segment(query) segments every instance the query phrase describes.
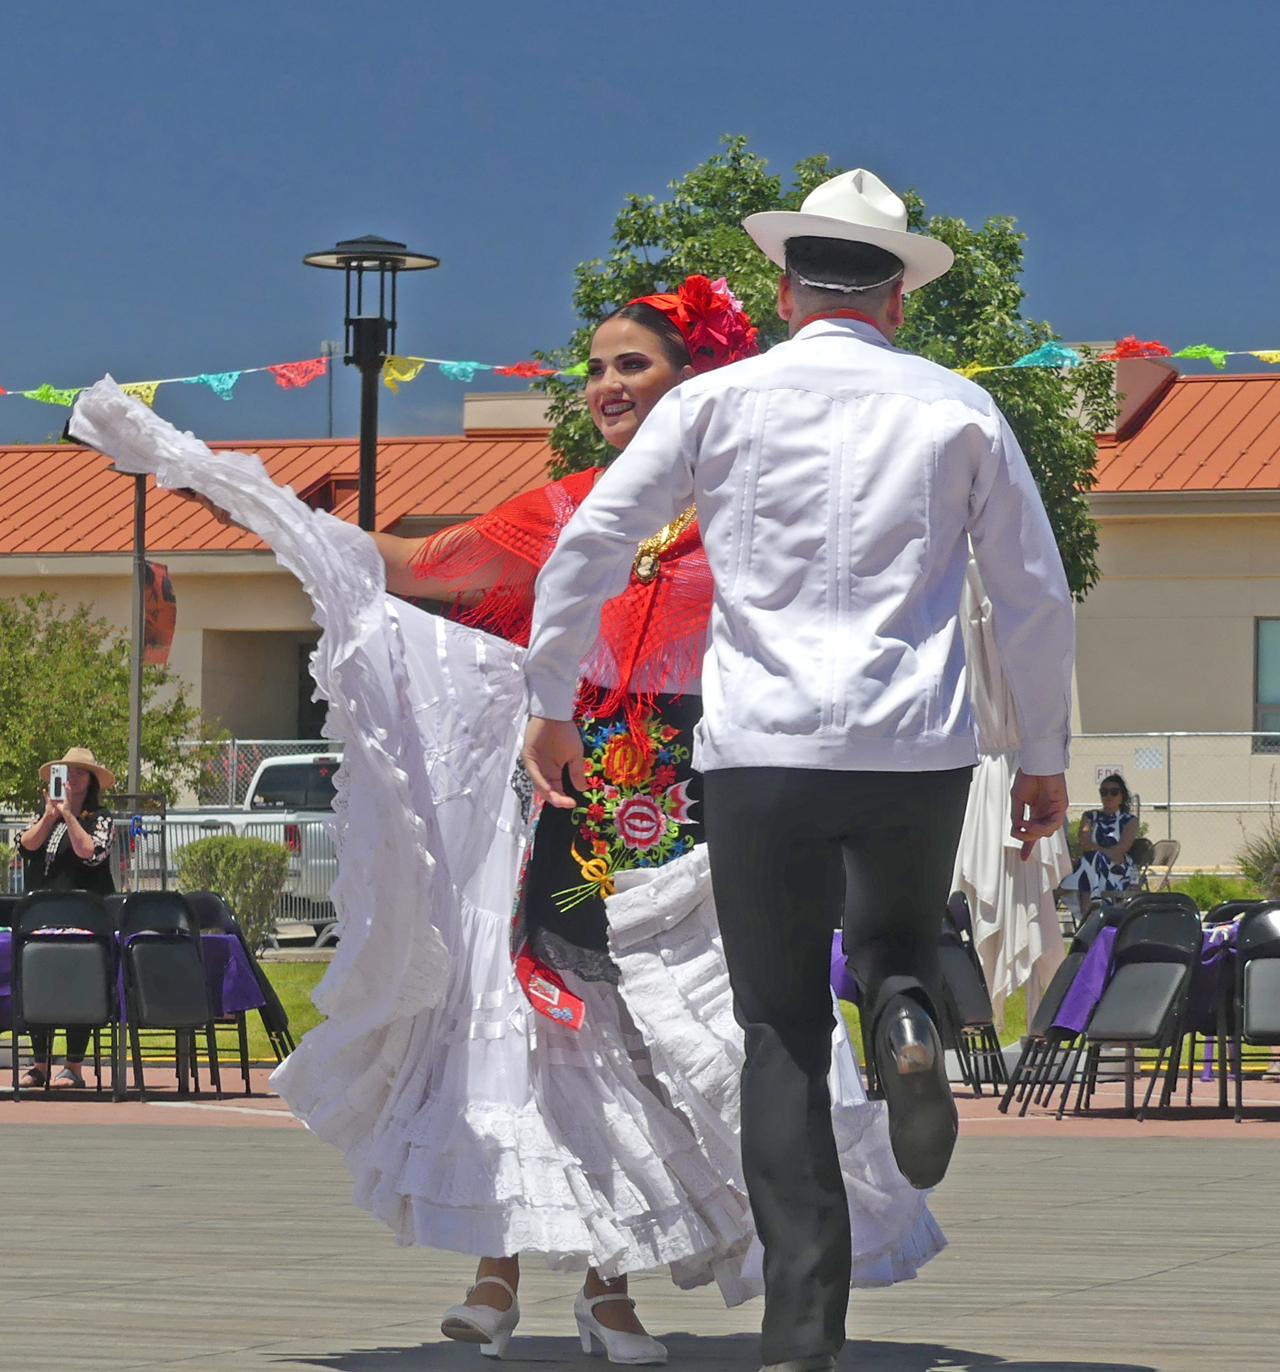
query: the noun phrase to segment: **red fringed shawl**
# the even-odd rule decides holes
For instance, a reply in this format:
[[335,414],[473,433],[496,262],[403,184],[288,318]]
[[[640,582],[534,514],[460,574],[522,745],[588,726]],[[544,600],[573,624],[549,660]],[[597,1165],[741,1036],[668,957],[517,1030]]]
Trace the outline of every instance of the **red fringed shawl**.
[[[679,693],[699,672],[704,652],[714,583],[695,522],[660,554],[658,575],[646,583],[633,573],[625,590],[603,606],[600,635],[583,664],[578,712],[609,715],[624,711],[634,726],[644,717],[658,692]],[[517,497],[464,524],[447,528],[426,541],[414,564],[415,575],[440,579],[457,586],[456,619],[525,646],[529,641],[536,578],[566,524],[592,488],[601,468],[571,475]],[[475,602],[467,596],[467,589],[479,583],[487,588]]]

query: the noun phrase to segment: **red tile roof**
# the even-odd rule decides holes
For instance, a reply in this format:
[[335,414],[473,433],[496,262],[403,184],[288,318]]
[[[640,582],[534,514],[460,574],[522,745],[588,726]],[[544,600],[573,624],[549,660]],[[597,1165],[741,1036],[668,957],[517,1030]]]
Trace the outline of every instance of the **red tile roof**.
[[1238,375],[1180,376],[1163,394],[1140,427],[1127,437],[1099,436],[1096,492],[1264,490],[1280,488],[1280,375]]
[[[132,549],[133,480],[113,471],[106,457],[73,445],[0,445],[0,554],[115,553]],[[405,515],[470,517],[544,481],[551,450],[537,430],[494,434],[388,439],[379,444],[378,527],[388,531]],[[356,477],[359,443],[353,439],[212,443],[214,449],[257,452],[274,479],[305,496],[331,477]],[[223,526],[196,504],[152,487],[148,502],[147,546],[153,552],[250,551],[265,547],[257,537]],[[355,522],[355,495],[342,491],[333,513]]]

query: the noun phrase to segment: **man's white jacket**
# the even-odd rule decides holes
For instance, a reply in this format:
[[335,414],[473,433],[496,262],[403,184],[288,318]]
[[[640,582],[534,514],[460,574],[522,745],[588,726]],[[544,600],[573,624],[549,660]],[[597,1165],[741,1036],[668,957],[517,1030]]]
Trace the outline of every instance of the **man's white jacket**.
[[970,540],[993,608],[994,631],[1017,711],[1023,771],[1046,776],[1066,769],[1075,624],[1070,594],[1050,525],[1024,456],[992,398],[973,382],[888,344],[875,328],[857,320],[816,320],[767,353],[688,380],[662,399],[568,524],[539,578],[526,673],[534,715],[569,720],[580,666],[595,638],[602,604],[625,587],[639,541],[653,535],[693,501],[716,587],[702,681],[705,714],[697,732],[694,765],[703,771],[752,766],[901,771],[942,770],[973,764],[977,753],[967,691],[959,610]]

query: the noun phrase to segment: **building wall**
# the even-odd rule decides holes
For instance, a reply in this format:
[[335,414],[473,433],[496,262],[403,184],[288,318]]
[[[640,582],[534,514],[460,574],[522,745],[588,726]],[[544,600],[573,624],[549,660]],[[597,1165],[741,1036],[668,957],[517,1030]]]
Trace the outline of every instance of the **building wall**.
[[1271,821],[1280,792],[1280,753],[1258,750],[1250,737],[1175,737],[1177,733],[1241,734],[1253,730],[1255,618],[1280,616],[1280,510],[1267,492],[1244,499],[1104,500],[1098,503],[1102,579],[1077,612],[1077,733],[1129,736],[1075,739],[1067,781],[1074,814],[1097,803],[1098,777],[1116,769],[1139,798],[1150,838],[1176,838],[1181,845],[1180,868],[1235,870],[1244,837],[1261,833]]
[[[318,637],[309,601],[294,577],[278,566],[271,554],[154,554],[153,559],[167,564],[177,600],[177,625],[169,665],[186,686],[189,700],[204,711],[209,720],[239,737],[295,737],[298,720],[298,644]],[[125,554],[39,557],[0,556],[0,599],[49,592],[71,607],[82,603],[123,633],[131,629],[132,560]]]
[[1253,726],[1254,618],[1280,615],[1280,512],[1240,514],[1149,514],[1126,517],[1103,513],[1099,519],[1101,581],[1077,612],[1079,728],[1086,732],[1133,732],[1159,730],[1250,730]]

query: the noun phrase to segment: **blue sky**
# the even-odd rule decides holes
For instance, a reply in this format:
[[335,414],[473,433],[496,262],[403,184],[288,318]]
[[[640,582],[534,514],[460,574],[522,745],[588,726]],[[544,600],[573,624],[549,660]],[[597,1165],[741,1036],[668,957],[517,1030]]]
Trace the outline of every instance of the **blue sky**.
[[[654,192],[713,152],[721,132],[745,132],[776,171],[817,150],[923,193],[931,209],[972,219],[1010,212],[1029,235],[1026,309],[1072,339],[1127,334],[1232,348],[1280,348],[1276,235],[1280,206],[1275,150],[1280,9],[1273,1],[1059,0],[779,5],[746,0],[612,6],[568,0],[552,5],[223,0],[213,6],[75,0],[60,10],[9,0],[0,65],[4,133],[0,146],[0,386],[83,385],[109,370],[121,381],[225,370],[315,355],[321,339],[341,336],[340,277],[300,266],[301,255],[357,233],[376,232],[440,256],[442,268],[402,282],[400,352],[503,362],[563,341],[571,327],[572,266],[607,249],[611,222],[626,192]],[[243,378],[231,403],[195,387],[162,388],[158,411],[209,438],[249,439],[324,433],[324,383],[286,393],[261,376]],[[384,433],[452,432],[460,428],[462,385],[426,375],[384,402]],[[0,441],[38,440],[61,425],[64,410],[0,398]],[[356,373],[338,367],[336,432],[355,432]]]

